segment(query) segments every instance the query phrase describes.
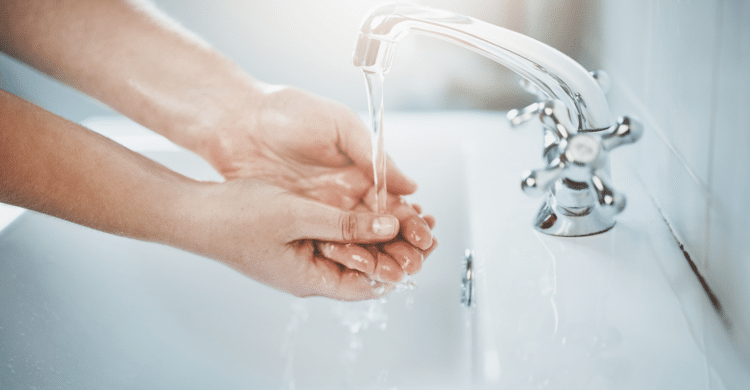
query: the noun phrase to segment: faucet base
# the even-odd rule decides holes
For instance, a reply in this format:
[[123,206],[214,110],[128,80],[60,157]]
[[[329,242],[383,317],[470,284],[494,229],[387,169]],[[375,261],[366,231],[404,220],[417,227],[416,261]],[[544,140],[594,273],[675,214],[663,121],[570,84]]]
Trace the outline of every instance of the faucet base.
[[596,206],[572,209],[558,205],[553,195],[548,193],[545,200],[536,217],[534,223],[535,229],[543,233],[550,235],[568,237],[588,236],[605,232],[612,228],[615,224],[615,220],[600,208]]

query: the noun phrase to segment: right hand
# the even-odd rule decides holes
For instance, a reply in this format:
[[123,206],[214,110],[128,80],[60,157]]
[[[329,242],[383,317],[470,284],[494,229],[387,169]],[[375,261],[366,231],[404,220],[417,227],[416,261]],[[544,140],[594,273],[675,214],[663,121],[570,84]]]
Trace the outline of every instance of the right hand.
[[[228,109],[223,120],[203,133],[205,138],[201,152],[226,179],[250,178],[259,179],[298,194],[343,210],[373,211],[366,206],[373,204],[371,146],[369,131],[356,114],[345,106],[295,88],[271,86],[260,83],[256,93],[246,94],[245,100],[238,98],[233,109]],[[400,264],[404,272],[411,274],[419,270],[425,254],[434,248],[430,225],[434,225],[434,218],[421,216],[419,212],[404,202],[401,196],[416,191],[416,184],[399,171],[393,162],[387,159],[389,197],[388,213],[398,216],[401,226],[400,236],[392,243],[367,248],[342,242],[321,243],[317,245],[320,254],[345,266],[370,274],[378,269],[378,264]]]
[[403,272],[398,262],[378,259],[378,263],[354,264],[339,256],[323,256],[315,242],[328,242],[364,256],[372,253],[358,245],[345,246],[350,243],[374,246],[388,242],[385,247],[398,246],[399,221],[396,217],[361,211],[349,211],[323,204],[261,181],[237,179],[223,183],[199,183],[199,192],[182,209],[191,211],[186,231],[176,231],[175,236],[181,241],[172,244],[219,260],[238,271],[265,284],[298,296],[323,296],[341,300],[359,300],[376,298],[392,289],[392,283],[402,280]]

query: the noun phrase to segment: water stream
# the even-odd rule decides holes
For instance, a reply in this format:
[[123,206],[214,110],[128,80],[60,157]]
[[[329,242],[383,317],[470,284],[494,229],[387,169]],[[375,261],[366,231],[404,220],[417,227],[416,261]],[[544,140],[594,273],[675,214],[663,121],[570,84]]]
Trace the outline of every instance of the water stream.
[[[383,136],[383,119],[384,115],[383,90],[384,76],[382,72],[372,72],[363,70],[367,93],[369,113],[371,124],[371,134],[372,156],[373,175],[375,191],[374,203],[371,208],[378,213],[385,213],[387,205],[386,164]],[[406,275],[403,280],[395,284],[397,292],[416,288],[416,283],[410,275]]]
[[[333,314],[337,317],[338,321],[347,331],[347,346],[341,353],[340,360],[345,387],[350,389],[356,381],[354,377],[354,369],[364,346],[361,331],[367,330],[371,325],[383,331],[387,328],[388,316],[384,307],[388,299],[384,296],[377,300],[347,303],[337,301],[333,305]],[[384,76],[382,72],[370,72],[364,71],[367,93],[371,127],[372,163],[375,196],[371,208],[377,213],[387,213],[386,163],[383,139],[383,86]],[[292,390],[296,388],[295,378],[294,349],[296,337],[302,324],[307,321],[308,311],[303,301],[297,301],[292,306],[292,317],[288,326],[282,353],[286,360],[286,364],[282,390]],[[415,289],[417,285],[411,276],[407,274],[404,279],[395,284],[395,292],[402,292]],[[383,366],[378,377],[377,389],[383,389],[387,387],[389,370]],[[406,307],[410,309],[414,303],[414,297],[410,294],[406,299]],[[382,286],[378,286],[382,292],[386,289]]]
[[383,86],[384,76],[381,72],[376,73],[364,71],[368,100],[368,105],[371,123],[371,135],[372,155],[373,175],[375,191],[374,203],[372,206],[373,210],[378,213],[385,213],[387,202],[386,171],[385,156],[383,144]]

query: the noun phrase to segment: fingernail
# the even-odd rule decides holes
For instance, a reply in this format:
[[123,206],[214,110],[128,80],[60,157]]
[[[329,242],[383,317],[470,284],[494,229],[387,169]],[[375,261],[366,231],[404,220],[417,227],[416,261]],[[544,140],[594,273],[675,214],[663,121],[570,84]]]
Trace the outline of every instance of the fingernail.
[[392,217],[381,216],[374,219],[372,225],[372,229],[374,234],[381,236],[393,236],[396,232],[398,222],[396,218]]
[[408,219],[405,231],[401,233],[404,234],[408,242],[420,249],[425,250],[429,248],[432,244],[433,237],[432,232],[427,224],[420,218],[415,218]]

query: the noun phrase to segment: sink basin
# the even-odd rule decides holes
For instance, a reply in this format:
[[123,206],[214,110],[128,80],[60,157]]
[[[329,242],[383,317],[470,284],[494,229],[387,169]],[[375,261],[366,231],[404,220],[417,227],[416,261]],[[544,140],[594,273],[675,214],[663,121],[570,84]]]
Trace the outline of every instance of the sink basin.
[[[361,388],[398,386],[402,388],[462,388],[469,378],[468,347],[465,310],[459,305],[461,259],[468,244],[468,221],[461,149],[456,147],[457,134],[448,127],[405,129],[395,121],[389,129],[387,148],[403,169],[422,184],[418,193],[411,198],[437,217],[440,245],[415,278],[418,289],[392,294],[387,302],[338,303],[324,298],[299,299],[255,282],[214,261],[173,248],[109,235],[32,212],[25,212],[0,233],[0,388],[123,388],[221,388]],[[92,118],[85,125],[185,175],[206,180],[222,180],[202,159],[122,118]],[[438,131],[428,139],[421,138],[432,131]]]
[[[5,228],[0,227],[0,387],[18,388],[134,388],[433,389],[623,389],[646,388],[711,389],[750,388],[750,374],[729,341],[726,330],[637,176],[612,154],[613,184],[628,196],[628,206],[613,229],[597,236],[573,238],[550,237],[534,231],[531,222],[542,200],[525,197],[519,188],[521,171],[541,167],[541,132],[532,127],[513,132],[505,123],[503,113],[437,112],[433,113],[387,113],[385,120],[386,149],[405,172],[420,182],[420,190],[410,198],[438,218],[435,233],[441,243],[415,278],[419,288],[390,295],[387,302],[341,303],[319,298],[298,299],[261,285],[212,260],[167,247],[109,235],[31,212],[24,212]],[[123,118],[91,118],[85,125],[186,175],[205,180],[221,180],[217,173],[199,158]],[[474,307],[460,306],[462,258],[467,247],[474,250]]]

